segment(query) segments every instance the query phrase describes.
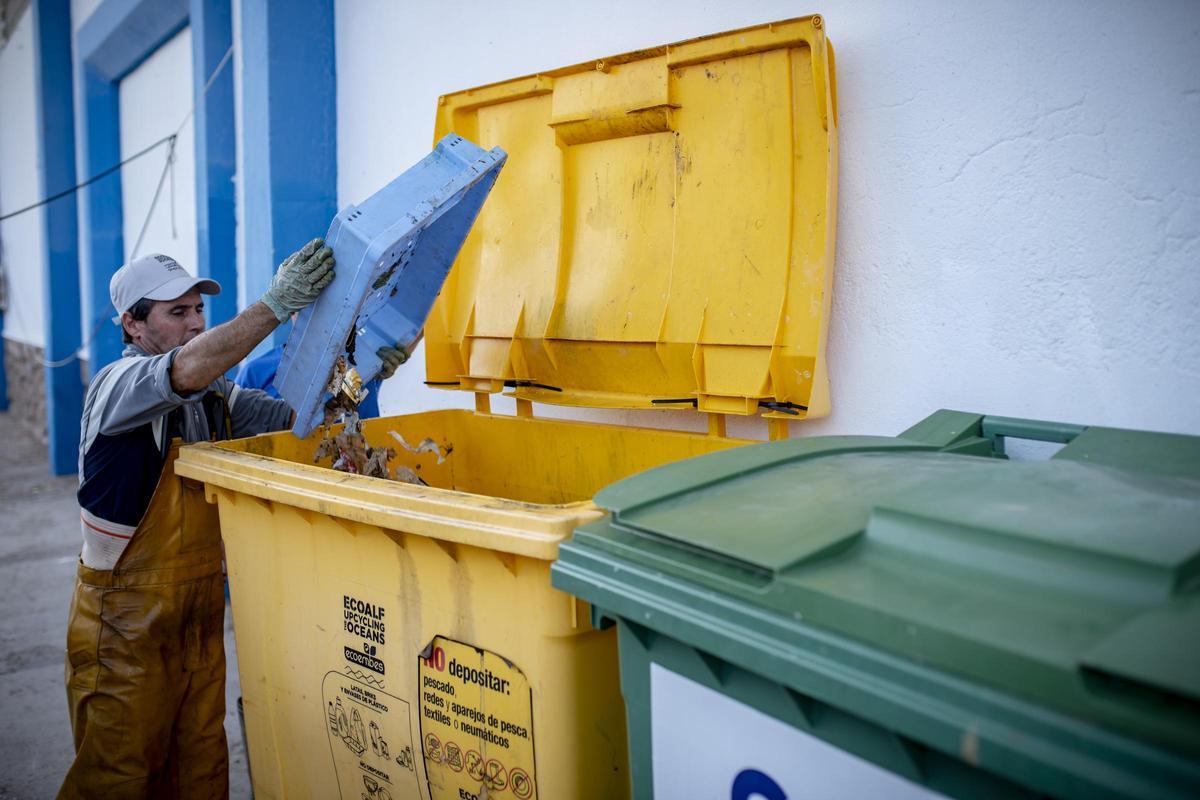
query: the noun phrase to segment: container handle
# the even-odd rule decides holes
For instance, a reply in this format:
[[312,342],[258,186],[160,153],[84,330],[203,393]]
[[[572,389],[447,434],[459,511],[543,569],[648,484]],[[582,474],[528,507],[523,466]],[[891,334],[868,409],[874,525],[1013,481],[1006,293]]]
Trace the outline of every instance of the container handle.
[[986,415],[981,420],[982,435],[993,443],[994,452],[999,456],[1005,453],[1004,441],[1007,437],[1046,442],[1068,444],[1085,430],[1087,426],[1065,423]]

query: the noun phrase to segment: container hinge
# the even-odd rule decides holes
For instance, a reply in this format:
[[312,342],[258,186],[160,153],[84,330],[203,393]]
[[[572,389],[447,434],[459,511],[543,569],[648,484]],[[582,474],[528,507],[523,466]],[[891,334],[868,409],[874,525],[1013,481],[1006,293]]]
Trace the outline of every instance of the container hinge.
[[562,392],[561,388],[535,382],[528,380],[512,380],[504,382],[504,386],[508,388],[521,388],[526,387],[537,388],[549,391]]
[[804,405],[788,402],[760,401],[759,407],[784,413],[798,416],[800,411],[807,411],[808,407]]
[[688,404],[694,407],[697,407],[698,402],[697,398],[667,398],[663,399],[652,399],[651,402],[654,405],[681,404]]

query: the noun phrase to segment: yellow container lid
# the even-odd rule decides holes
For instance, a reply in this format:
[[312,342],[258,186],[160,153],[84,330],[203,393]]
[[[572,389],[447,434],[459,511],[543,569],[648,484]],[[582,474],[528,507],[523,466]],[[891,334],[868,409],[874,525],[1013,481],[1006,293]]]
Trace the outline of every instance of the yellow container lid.
[[486,147],[501,146],[510,156],[426,323],[427,384],[476,392],[501,392],[537,402],[615,408],[696,408],[705,412],[799,418],[829,413],[825,344],[830,300],[836,208],[836,92],[833,51],[817,15],[652,48],[450,94],[439,99],[435,140],[452,131]]

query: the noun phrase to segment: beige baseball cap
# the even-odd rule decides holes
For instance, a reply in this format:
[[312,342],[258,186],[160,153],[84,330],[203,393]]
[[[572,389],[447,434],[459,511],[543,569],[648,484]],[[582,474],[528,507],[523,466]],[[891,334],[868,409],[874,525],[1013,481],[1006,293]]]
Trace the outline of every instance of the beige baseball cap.
[[152,300],[172,300],[182,296],[193,288],[199,288],[201,293],[211,295],[219,294],[221,290],[220,284],[214,280],[194,277],[173,258],[160,254],[150,254],[140,257],[121,267],[113,276],[110,282],[110,299],[118,314],[112,318],[115,325],[120,325],[121,313],[128,310],[143,297]]

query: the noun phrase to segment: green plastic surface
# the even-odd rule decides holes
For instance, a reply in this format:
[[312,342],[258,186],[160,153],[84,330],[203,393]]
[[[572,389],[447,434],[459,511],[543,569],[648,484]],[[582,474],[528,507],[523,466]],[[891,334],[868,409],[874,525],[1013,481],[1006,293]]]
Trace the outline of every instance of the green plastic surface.
[[[1007,419],[943,410],[896,437],[821,437],[739,448],[651,470],[606,488],[596,499],[612,516],[582,528],[561,547],[553,584],[591,602],[625,629],[664,634],[708,657],[750,672],[954,760],[960,758],[963,732],[973,724],[980,743],[972,765],[1015,787],[1062,796],[1186,796],[1200,793],[1200,438]],[[1003,457],[1005,437],[1068,442],[1050,461],[1010,461]],[[623,683],[635,694],[641,669],[622,636]],[[973,790],[960,771],[953,782],[925,781],[950,795],[969,796]],[[639,710],[630,703],[631,751],[638,740]],[[634,765],[635,788],[647,767]]]

